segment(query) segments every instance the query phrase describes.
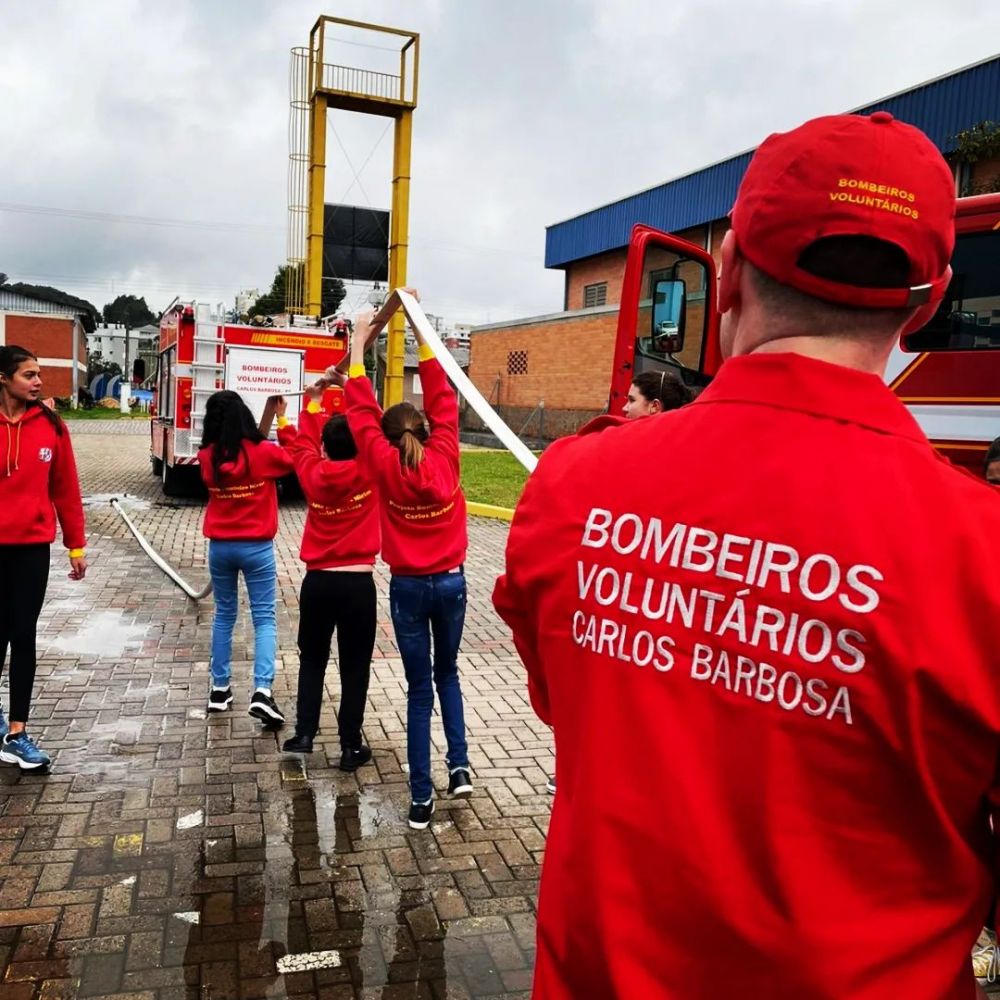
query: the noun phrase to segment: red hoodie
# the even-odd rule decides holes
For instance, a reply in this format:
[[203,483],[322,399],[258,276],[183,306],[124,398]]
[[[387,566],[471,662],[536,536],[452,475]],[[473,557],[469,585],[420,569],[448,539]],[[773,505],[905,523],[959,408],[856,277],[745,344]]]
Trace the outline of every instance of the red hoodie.
[[28,408],[20,420],[15,422],[0,414],[0,545],[52,543],[56,536],[56,514],[62,528],[64,545],[70,550],[83,548],[86,544],[84,518],[79,481],[68,428],[64,425],[60,435],[38,406]]
[[373,564],[380,548],[380,533],[378,495],[371,477],[364,472],[356,459],[333,461],[323,455],[321,443],[322,429],[328,418],[328,414],[301,411],[298,432],[290,425],[278,429],[279,442],[291,453],[299,481],[308,503],[308,509],[300,553],[300,557],[309,570],[325,570],[350,565]]
[[241,452],[234,461],[223,463],[217,481],[212,462],[212,446],[202,448],[197,455],[202,478],[209,490],[209,497],[202,531],[207,538],[219,540],[271,540],[277,532],[277,494],[275,480],[293,471],[293,460],[283,448],[272,443],[244,441]]
[[878,377],[793,354],[759,354],[730,358],[699,398],[681,409],[551,445],[528,481],[509,532],[505,573],[493,595],[527,667],[532,705],[554,729],[559,782],[545,852],[539,900],[534,1000],[583,997],[694,1000],[709,997],[832,1000],[975,1000],[970,951],[997,891],[1000,832],[1000,671],[996,668],[1000,626],[1000,499],[995,490],[957,471],[937,455],[910,414]]
[[457,399],[437,359],[421,360],[419,368],[430,435],[424,445],[425,457],[418,469],[403,468],[398,450],[386,440],[381,428],[381,411],[367,377],[348,378],[345,390],[350,427],[358,446],[360,462],[373,472],[382,498],[382,555],[393,575],[427,575],[452,569],[464,563],[467,546],[466,506],[460,483]]

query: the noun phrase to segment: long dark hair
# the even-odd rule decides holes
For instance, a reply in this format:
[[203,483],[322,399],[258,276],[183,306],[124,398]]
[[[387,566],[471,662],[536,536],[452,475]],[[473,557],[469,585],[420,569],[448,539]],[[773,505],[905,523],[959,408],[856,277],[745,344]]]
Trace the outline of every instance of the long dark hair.
[[399,450],[401,463],[404,468],[417,469],[424,458],[424,444],[429,436],[423,417],[413,404],[403,401],[388,408],[383,414],[381,424],[383,432],[391,444]]
[[[0,346],[0,373],[9,379],[13,378],[22,363],[29,360],[38,361],[37,356],[25,348],[15,345]],[[26,404],[27,408],[38,407],[53,426],[58,436],[63,436],[63,420],[39,399]],[[0,385],[0,392],[4,391]]]
[[206,402],[202,436],[202,447],[212,446],[212,464],[216,479],[221,477],[221,466],[227,462],[233,462],[244,450],[244,442],[249,441],[257,443],[265,440],[258,428],[251,411],[235,391],[224,390],[213,393]]

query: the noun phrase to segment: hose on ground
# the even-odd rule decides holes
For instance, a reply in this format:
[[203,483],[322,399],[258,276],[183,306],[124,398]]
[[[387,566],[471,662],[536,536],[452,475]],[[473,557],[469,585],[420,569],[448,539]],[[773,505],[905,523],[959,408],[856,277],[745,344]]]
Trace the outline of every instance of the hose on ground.
[[156,565],[190,598],[195,601],[199,601],[210,595],[212,591],[212,585],[211,580],[199,591],[184,580],[175,569],[168,564],[150,544],[141,533],[120,504],[118,498],[114,498],[110,501],[112,506],[124,521],[141,547]]

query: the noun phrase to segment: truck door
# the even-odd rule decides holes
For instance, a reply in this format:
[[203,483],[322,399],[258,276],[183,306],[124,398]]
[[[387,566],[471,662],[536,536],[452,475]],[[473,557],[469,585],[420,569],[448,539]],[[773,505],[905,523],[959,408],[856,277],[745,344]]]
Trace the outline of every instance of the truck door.
[[633,378],[644,371],[670,370],[691,387],[706,385],[721,363],[718,341],[717,280],[714,260],[706,250],[686,241],[643,225],[635,225],[628,250],[620,303],[608,412],[619,413]]

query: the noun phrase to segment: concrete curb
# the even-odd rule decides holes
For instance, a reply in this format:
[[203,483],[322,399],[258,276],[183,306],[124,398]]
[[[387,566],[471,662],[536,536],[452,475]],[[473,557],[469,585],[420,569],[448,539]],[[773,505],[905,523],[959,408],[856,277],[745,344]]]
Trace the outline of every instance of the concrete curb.
[[472,515],[510,522],[514,513],[513,509],[486,504],[471,502],[466,502],[467,512]]

